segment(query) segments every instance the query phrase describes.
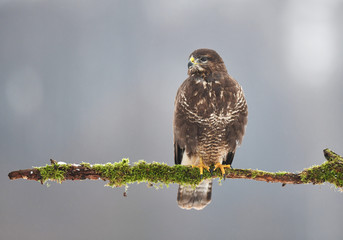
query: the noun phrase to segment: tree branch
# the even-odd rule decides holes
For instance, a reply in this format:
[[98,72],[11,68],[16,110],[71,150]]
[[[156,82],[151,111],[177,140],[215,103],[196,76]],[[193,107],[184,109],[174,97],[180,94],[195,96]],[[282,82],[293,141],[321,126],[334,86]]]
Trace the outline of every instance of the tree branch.
[[[214,177],[209,172],[205,171],[202,179],[198,169],[180,165],[170,166],[163,163],[148,163],[141,161],[130,165],[128,159],[123,159],[121,162],[92,165],[88,163],[74,164],[68,164],[51,160],[51,164],[43,167],[14,171],[8,174],[10,180],[21,179],[34,180],[43,183],[49,180],[61,183],[66,180],[86,180],[84,179],[109,181],[108,185],[117,187],[137,182],[137,183],[144,182],[162,184],[168,185],[172,183],[193,185],[194,186],[198,184],[204,179],[222,177],[219,170],[214,172]],[[325,148],[324,155],[327,160],[323,164],[310,167],[298,173],[284,172],[268,172],[259,170],[245,169],[234,169],[226,170],[226,178],[237,179],[247,179],[274,183],[291,184],[322,184],[326,182],[333,184],[338,188],[343,189],[343,158],[330,150]]]

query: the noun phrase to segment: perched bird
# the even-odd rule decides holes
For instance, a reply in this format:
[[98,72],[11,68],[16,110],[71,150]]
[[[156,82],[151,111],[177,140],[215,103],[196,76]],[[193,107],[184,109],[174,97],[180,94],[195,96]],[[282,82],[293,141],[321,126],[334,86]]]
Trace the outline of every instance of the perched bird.
[[[247,105],[242,88],[235,79],[229,75],[222,59],[215,50],[205,49],[199,49],[190,54],[188,65],[188,77],[179,88],[176,94],[173,124],[174,138],[174,146],[175,164],[190,165],[199,167],[201,176],[204,168],[210,171],[220,168],[223,175],[225,172],[224,168],[229,168],[232,163],[237,146],[242,142],[248,115]],[[207,179],[202,181],[195,189],[190,186],[179,186],[177,198],[178,204],[181,208],[188,209],[195,209],[200,210],[210,203],[211,199],[212,185],[212,180]]]

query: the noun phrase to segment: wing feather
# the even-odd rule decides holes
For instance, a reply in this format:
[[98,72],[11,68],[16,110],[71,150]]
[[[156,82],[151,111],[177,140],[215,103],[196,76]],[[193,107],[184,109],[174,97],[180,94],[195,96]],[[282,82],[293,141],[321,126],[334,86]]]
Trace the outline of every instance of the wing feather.
[[181,148],[177,143],[178,142],[174,142],[174,158],[175,164],[181,164],[184,151],[185,151],[185,148]]

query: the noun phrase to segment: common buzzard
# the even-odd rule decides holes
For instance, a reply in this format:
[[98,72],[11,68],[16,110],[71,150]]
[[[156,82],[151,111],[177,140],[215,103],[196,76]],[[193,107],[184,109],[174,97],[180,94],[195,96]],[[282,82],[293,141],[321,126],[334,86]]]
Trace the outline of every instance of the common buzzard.
[[[237,146],[241,143],[247,122],[247,105],[242,88],[235,79],[229,75],[222,59],[215,50],[205,49],[199,49],[190,54],[188,65],[188,77],[178,89],[175,101],[173,128],[174,132],[174,144],[175,164],[190,165],[198,167],[202,175],[204,168],[210,171],[219,167],[222,173],[225,173],[224,167],[230,168]],[[212,184],[212,180],[203,180],[195,189],[190,186],[179,186],[177,198],[178,204],[181,208],[188,209],[194,208],[200,210],[210,203],[211,199]]]

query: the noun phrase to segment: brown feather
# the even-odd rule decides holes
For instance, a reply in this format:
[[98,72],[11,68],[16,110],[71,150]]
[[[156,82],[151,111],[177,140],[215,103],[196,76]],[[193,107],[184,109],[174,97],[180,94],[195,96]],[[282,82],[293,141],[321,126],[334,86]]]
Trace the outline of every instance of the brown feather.
[[191,186],[184,186],[180,185],[178,191],[177,200],[180,207],[188,210],[193,208],[197,210],[201,210],[205,207],[211,202],[212,184],[212,180],[205,180],[199,184],[195,189]]
[[[174,131],[175,163],[185,165],[194,164],[198,164],[200,158],[203,160],[204,164],[209,166],[219,162],[232,162],[236,148],[242,141],[246,126],[248,113],[246,101],[241,87],[236,80],[229,75],[222,59],[215,51],[208,49],[198,49],[189,56],[194,58],[195,62],[189,65],[188,73],[189,77],[184,81],[178,90],[175,101],[174,118],[173,125]],[[180,186],[178,197],[178,202],[188,202],[192,200],[190,190]],[[211,188],[201,188],[201,191],[211,191],[212,185]],[[197,194],[205,197],[212,194],[211,193]],[[189,199],[183,199],[187,195]],[[183,192],[180,196],[180,191]]]

